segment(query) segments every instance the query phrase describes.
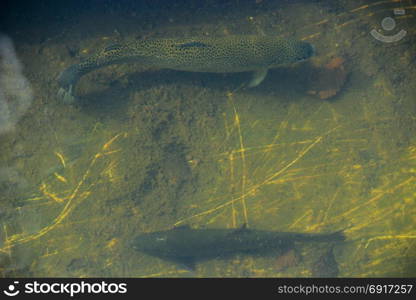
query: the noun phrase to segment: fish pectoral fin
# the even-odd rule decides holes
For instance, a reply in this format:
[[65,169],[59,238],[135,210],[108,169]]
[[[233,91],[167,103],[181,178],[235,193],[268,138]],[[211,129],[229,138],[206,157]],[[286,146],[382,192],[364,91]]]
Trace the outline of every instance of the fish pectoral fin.
[[186,269],[191,271],[195,271],[196,265],[195,258],[193,257],[183,257],[179,258],[175,258],[174,260],[177,261],[175,262],[182,266]]
[[268,72],[268,70],[266,67],[265,69],[261,69],[256,71],[254,71],[251,81],[248,83],[248,87],[250,87],[250,88],[258,86],[265,78]]
[[65,103],[69,104],[75,102],[75,98],[73,94],[73,86],[71,85],[66,88],[59,88],[57,95],[59,99]]

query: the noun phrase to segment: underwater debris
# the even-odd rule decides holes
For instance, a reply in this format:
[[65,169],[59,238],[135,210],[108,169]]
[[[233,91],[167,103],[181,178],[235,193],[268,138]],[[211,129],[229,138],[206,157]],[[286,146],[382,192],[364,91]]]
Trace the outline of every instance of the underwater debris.
[[331,98],[338,94],[344,85],[346,81],[348,72],[346,70],[344,66],[345,60],[340,57],[335,57],[322,67],[317,67],[312,70],[310,82],[307,91],[308,94],[315,96],[322,100]]
[[8,132],[13,131],[20,118],[25,114],[32,102],[33,98],[33,92],[30,83],[23,73],[23,66],[16,53],[14,45],[11,39],[4,35],[0,34],[0,134],[8,133]]

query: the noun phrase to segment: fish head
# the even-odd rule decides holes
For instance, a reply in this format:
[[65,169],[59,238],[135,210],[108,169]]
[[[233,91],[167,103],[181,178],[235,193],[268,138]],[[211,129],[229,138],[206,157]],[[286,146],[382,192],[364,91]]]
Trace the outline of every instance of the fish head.
[[166,251],[169,249],[168,244],[168,233],[161,231],[163,232],[155,232],[142,234],[135,238],[132,245],[135,250],[154,256],[163,256],[167,254]]
[[307,42],[301,41],[297,41],[291,46],[292,56],[293,62],[297,62],[306,60],[315,55],[315,47],[311,44]]
[[272,67],[277,67],[281,65],[288,65],[302,61],[306,60],[315,54],[315,48],[310,43],[302,41],[294,40],[288,39],[290,40],[283,40],[279,40],[279,39],[275,41],[275,51],[276,55],[273,57],[273,61],[271,64]]
[[282,44],[285,46],[279,46],[276,52],[277,54],[272,65],[275,66],[290,64],[300,62],[306,60],[315,55],[315,47],[311,44],[307,42],[303,41],[292,40],[288,40],[287,43]]

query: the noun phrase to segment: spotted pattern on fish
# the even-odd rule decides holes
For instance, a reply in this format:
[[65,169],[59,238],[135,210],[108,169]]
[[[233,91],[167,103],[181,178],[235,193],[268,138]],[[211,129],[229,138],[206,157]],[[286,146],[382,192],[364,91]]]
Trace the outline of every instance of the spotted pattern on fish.
[[79,63],[71,66],[62,72],[58,80],[61,90],[61,95],[72,94],[73,88],[79,79],[84,75],[92,71],[108,65],[130,62],[137,62],[144,66],[194,72],[206,72],[223,73],[252,71],[261,73],[263,77],[256,81],[256,85],[260,83],[267,73],[267,69],[273,68],[283,64],[289,64],[309,58],[314,53],[313,46],[306,42],[270,36],[240,35],[220,37],[178,38],[147,39],[130,42],[123,45],[112,45]]

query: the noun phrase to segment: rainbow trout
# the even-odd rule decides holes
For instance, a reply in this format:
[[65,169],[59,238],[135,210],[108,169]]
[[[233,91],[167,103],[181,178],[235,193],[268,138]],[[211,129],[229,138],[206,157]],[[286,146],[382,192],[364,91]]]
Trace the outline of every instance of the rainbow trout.
[[293,247],[295,242],[330,242],[343,241],[345,237],[342,231],[331,233],[307,233],[279,232],[249,229],[245,226],[239,229],[193,229],[186,225],[169,230],[142,234],[133,240],[133,248],[146,254],[175,262],[185,266],[190,269],[194,269],[196,262],[217,258],[227,258],[237,254],[241,254],[264,255],[269,253],[284,252]]
[[139,40],[121,45],[115,45],[108,47],[94,55],[77,64],[72,65],[62,72],[58,79],[59,89],[58,96],[67,102],[72,102],[74,98],[74,92],[75,86],[82,76],[90,72],[109,65],[130,62],[136,62],[152,68],[169,69],[184,71],[223,73],[253,71],[254,75],[248,86],[253,87],[259,85],[267,75],[267,70],[284,64],[288,64],[304,60],[314,55],[314,49],[312,45],[306,42],[270,36],[236,35],[234,36],[216,37],[180,38],[171,38]]

